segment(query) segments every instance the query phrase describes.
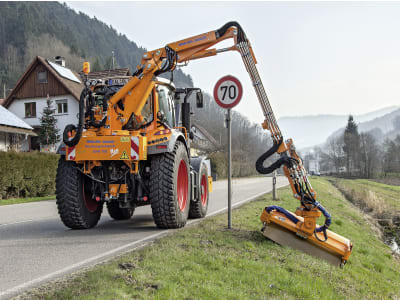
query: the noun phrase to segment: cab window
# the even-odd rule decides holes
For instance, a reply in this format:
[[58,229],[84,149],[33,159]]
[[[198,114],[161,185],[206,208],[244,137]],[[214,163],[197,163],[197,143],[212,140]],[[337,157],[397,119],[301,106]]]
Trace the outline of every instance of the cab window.
[[168,124],[171,128],[175,126],[175,111],[174,104],[172,98],[171,93],[169,89],[163,86],[158,86],[157,89],[159,105],[159,109],[164,113],[165,118],[164,122]]
[[153,119],[153,93],[151,92],[145,104],[142,109],[141,114],[143,116],[145,123],[151,122]]

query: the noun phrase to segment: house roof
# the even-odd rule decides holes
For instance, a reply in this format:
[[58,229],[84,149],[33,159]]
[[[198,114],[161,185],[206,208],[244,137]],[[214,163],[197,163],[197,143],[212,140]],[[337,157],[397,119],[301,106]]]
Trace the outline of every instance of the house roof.
[[6,126],[18,128],[33,130],[33,128],[28,124],[19,118],[14,114],[6,109],[5,107],[1,106],[0,107],[0,126]]
[[[7,107],[11,104],[15,97],[16,93],[26,80],[33,71],[38,64],[42,64],[60,83],[76,100],[79,100],[81,92],[84,87],[83,83],[79,83],[75,81],[66,78],[62,76],[50,65],[48,61],[38,55],[31,63],[28,67],[24,73],[19,79],[15,86],[11,92],[7,97],[4,102],[4,106]],[[77,78],[80,78],[79,74],[69,69],[67,70],[71,71]]]
[[[101,79],[109,77],[124,76],[129,76],[131,75],[129,69],[130,68],[119,68],[121,69],[107,70],[106,70],[91,72],[88,74],[88,78],[91,79]],[[83,72],[80,72],[80,74],[83,74]]]

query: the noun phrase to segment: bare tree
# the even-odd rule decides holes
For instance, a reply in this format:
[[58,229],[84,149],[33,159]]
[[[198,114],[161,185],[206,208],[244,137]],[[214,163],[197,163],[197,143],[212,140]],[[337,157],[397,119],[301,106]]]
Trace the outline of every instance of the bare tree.
[[44,58],[52,60],[56,56],[63,56],[66,60],[66,67],[70,68],[76,71],[80,71],[81,70],[84,59],[75,54],[72,54],[70,47],[64,44],[59,40],[55,37],[48,34],[42,34],[44,35],[36,36],[32,35],[28,38],[24,61],[26,65],[30,63],[36,56],[41,56]]
[[374,174],[374,171],[378,169],[379,149],[376,140],[372,134],[368,133],[360,133],[360,170],[363,177],[368,178],[372,178]]

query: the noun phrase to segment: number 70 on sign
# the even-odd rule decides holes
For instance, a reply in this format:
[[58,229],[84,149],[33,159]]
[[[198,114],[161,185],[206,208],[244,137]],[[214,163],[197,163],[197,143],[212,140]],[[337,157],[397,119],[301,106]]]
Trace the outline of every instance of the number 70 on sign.
[[235,77],[231,75],[227,75],[218,80],[214,88],[214,98],[217,104],[221,107],[227,109],[232,108],[238,104],[242,98],[243,90],[242,86],[239,80]]

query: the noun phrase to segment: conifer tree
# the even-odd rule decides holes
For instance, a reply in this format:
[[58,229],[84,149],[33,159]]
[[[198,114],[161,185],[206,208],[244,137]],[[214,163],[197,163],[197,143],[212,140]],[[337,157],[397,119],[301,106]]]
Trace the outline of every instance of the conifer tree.
[[344,134],[344,144],[343,151],[345,152],[346,158],[347,172],[350,177],[354,171],[359,169],[359,160],[360,140],[360,136],[358,132],[358,127],[354,120],[353,115],[350,115],[348,121]]
[[59,131],[60,131],[57,127],[57,120],[55,117],[55,109],[52,108],[52,101],[48,95],[46,100],[47,106],[43,109],[42,116],[40,119],[41,128],[39,132],[39,139],[41,145],[53,145],[57,143],[60,139]]

